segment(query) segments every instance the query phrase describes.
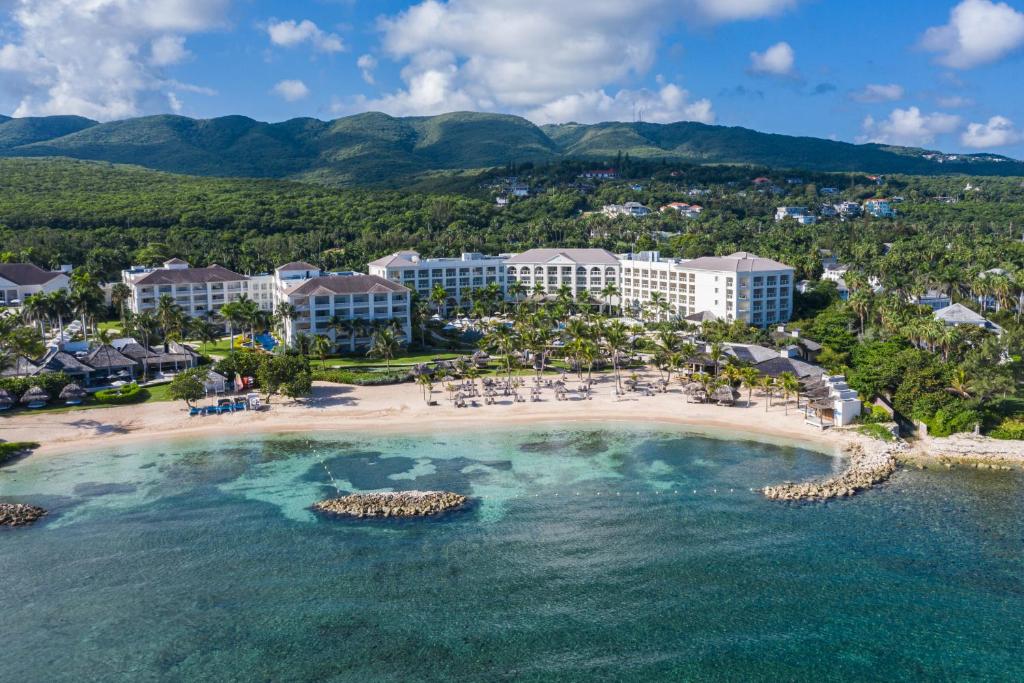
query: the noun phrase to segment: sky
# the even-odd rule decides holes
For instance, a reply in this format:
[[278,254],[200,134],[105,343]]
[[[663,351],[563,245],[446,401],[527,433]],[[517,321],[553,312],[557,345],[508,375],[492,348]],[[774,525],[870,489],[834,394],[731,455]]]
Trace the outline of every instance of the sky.
[[463,110],[517,113],[537,123],[687,120],[856,142],[880,142],[959,152],[991,152],[1024,158],[1024,0],[859,0],[421,0],[0,0],[0,113],[12,116],[75,114],[104,121],[158,113],[174,113],[201,118],[238,114],[269,122],[309,116],[327,120],[372,109],[396,115],[424,115]]

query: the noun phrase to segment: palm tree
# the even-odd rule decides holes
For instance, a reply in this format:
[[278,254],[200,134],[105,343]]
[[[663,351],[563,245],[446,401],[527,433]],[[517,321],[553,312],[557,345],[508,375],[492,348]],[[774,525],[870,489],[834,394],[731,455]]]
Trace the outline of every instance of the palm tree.
[[204,352],[208,344],[216,342],[218,338],[217,329],[214,325],[207,321],[200,318],[193,318],[189,320],[189,333],[190,337],[199,341]]
[[871,294],[866,290],[857,290],[848,298],[848,304],[858,317],[860,322],[860,335],[863,336],[865,329],[865,319],[871,307]]
[[441,316],[448,298],[448,294],[444,287],[439,283],[435,283],[430,293],[429,298],[431,302],[435,305],[437,314]]
[[244,325],[246,312],[240,307],[238,299],[224,304],[219,310],[219,315],[227,325],[229,334],[229,350],[234,351],[235,328]]
[[311,353],[314,342],[312,336],[306,333],[300,333],[294,336],[294,348],[299,355],[307,358]]
[[602,313],[605,313],[605,306],[608,305],[608,311],[611,311],[611,300],[620,296],[620,291],[616,283],[612,282],[608,282],[600,291],[600,295],[602,300]]
[[425,402],[429,405],[433,389],[433,384],[429,375],[425,374],[421,374],[416,377],[416,382],[420,385]]
[[518,341],[512,329],[502,323],[494,326],[484,338],[483,343],[484,347],[497,355],[501,355],[504,359],[508,381],[511,382],[513,358],[518,349]]
[[317,335],[313,342],[313,350],[320,358],[324,369],[326,370],[326,358],[333,349],[333,342],[325,335]]
[[83,334],[86,341],[88,341],[88,334],[93,325],[93,315],[101,311],[104,304],[104,293],[98,282],[89,272],[79,269],[72,274],[71,281],[71,291],[69,297],[69,303],[73,311],[77,312],[81,317],[83,325]]
[[159,298],[156,309],[156,317],[159,322],[162,334],[165,340],[169,339],[172,335],[172,330],[180,329],[182,321],[182,309],[169,294],[164,294]]
[[746,366],[739,369],[741,385],[747,389],[748,393],[747,406],[749,407],[751,403],[753,389],[758,385],[758,380],[760,376],[757,370],[751,366]]
[[775,386],[775,381],[770,375],[761,375],[757,381],[757,386],[767,398],[765,405],[765,411],[767,412],[771,405],[772,392]]
[[59,339],[63,341],[63,323],[65,318],[72,316],[72,309],[67,290],[57,290],[47,295],[42,293],[40,296],[46,296],[48,310],[51,317],[56,317],[58,325]]
[[522,281],[514,280],[508,284],[507,289],[508,294],[512,299],[517,309],[521,302],[522,298],[526,293],[526,288]]
[[790,396],[796,396],[797,408],[799,408],[799,383],[797,378],[792,372],[782,372],[778,378],[778,384],[785,402],[786,414],[788,414],[788,400]]
[[617,390],[621,393],[622,389],[619,364],[620,356],[628,347],[630,335],[627,326],[619,321],[615,321],[608,325],[604,332],[603,342],[607,353],[610,357],[613,367]]
[[122,326],[124,325],[126,313],[126,304],[131,300],[132,296],[130,287],[122,281],[113,285],[111,289],[111,302],[114,308],[118,310],[119,316]]
[[41,342],[45,345],[45,324],[51,318],[49,308],[49,297],[42,293],[28,295],[23,303],[21,314],[27,322],[38,324]]
[[385,359],[386,364],[386,368],[390,369],[390,361],[398,352],[401,346],[401,342],[396,332],[390,327],[383,327],[374,333],[371,340],[370,349],[366,355]]
[[724,348],[721,342],[713,342],[710,346],[708,353],[708,355],[714,367],[714,376],[717,377],[720,369],[720,363],[725,354]]

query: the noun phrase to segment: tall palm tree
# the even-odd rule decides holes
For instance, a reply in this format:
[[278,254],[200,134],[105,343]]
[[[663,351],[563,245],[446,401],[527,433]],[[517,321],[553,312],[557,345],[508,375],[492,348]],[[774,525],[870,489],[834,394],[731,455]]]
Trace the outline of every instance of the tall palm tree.
[[326,370],[326,357],[329,355],[333,348],[333,342],[325,335],[317,335],[313,342],[313,350],[321,359],[323,369]]
[[72,309],[67,290],[57,290],[47,295],[41,295],[47,297],[49,314],[57,319],[59,339],[63,340],[63,328],[64,320],[72,315]]
[[630,335],[629,330],[626,325],[619,321],[614,321],[605,328],[603,341],[606,351],[609,356],[613,366],[613,372],[616,380],[616,384],[618,391],[622,390],[620,370],[619,364],[621,355],[628,348]]
[[767,412],[771,405],[772,393],[775,386],[775,381],[770,375],[761,375],[757,381],[757,386],[766,397],[765,410]]
[[799,390],[800,386],[797,378],[792,372],[782,372],[778,378],[778,384],[785,402],[785,411],[788,415],[788,400],[790,396],[796,396],[797,408],[799,408]]
[[435,305],[436,313],[441,316],[442,314],[448,299],[448,294],[444,287],[439,283],[435,283],[429,295],[429,300]]
[[757,370],[751,366],[746,366],[741,368],[740,369],[740,376],[741,386],[745,387],[748,391],[747,406],[749,407],[751,403],[753,389],[758,385],[758,380],[760,376]]
[[39,331],[41,342],[45,345],[45,323],[51,319],[50,310],[50,301],[48,296],[42,293],[28,295],[23,303],[21,314],[27,322],[37,324]]
[[612,307],[611,300],[620,297],[620,291],[616,283],[612,282],[606,283],[599,292],[602,300],[602,313],[605,313],[605,305],[607,309],[610,313]]
[[401,342],[396,332],[390,327],[384,327],[375,332],[371,340],[370,348],[367,355],[384,359],[386,363],[386,368],[390,369],[390,361],[398,352],[401,346]]
[[159,298],[156,309],[156,317],[159,323],[165,342],[171,338],[175,330],[180,329],[182,322],[182,309],[169,294],[164,294]]
[[860,335],[863,336],[865,329],[865,319],[871,308],[871,295],[867,289],[862,289],[854,292],[848,299],[848,304],[853,312],[858,316],[860,324]]
[[122,326],[124,326],[127,307],[126,304],[130,301],[132,296],[130,287],[123,282],[118,282],[111,287],[111,302],[113,307],[117,309]]

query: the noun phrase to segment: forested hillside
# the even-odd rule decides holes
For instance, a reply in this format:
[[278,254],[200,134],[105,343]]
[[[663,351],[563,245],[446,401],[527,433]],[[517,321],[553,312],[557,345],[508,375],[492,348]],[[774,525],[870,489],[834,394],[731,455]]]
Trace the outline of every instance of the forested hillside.
[[327,121],[305,118],[266,124],[239,115],[200,120],[180,116],[162,115],[102,123],[71,116],[0,120],[0,156],[37,157],[52,156],[135,164],[158,170],[196,175],[301,179],[334,186],[357,185],[404,186],[426,173],[484,168],[512,163],[575,159],[603,165],[621,154],[643,159],[706,164],[755,164],[809,171],[853,171],[873,173],[1024,175],[1024,163],[993,155],[939,155],[918,149],[873,145],[857,145],[813,138],[767,134],[747,129],[686,122],[667,124],[637,123],[568,124],[540,127],[522,118],[509,115],[461,112],[429,117],[398,118],[373,112]]

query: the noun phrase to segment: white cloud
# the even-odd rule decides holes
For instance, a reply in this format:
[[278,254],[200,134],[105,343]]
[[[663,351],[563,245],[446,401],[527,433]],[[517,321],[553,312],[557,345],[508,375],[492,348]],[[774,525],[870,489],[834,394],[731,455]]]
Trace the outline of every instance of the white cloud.
[[966,146],[976,148],[986,148],[1007,146],[1021,142],[1024,136],[1016,130],[1012,121],[1006,117],[997,115],[990,118],[987,123],[969,123],[966,129],[961,136],[961,142]]
[[667,84],[656,92],[646,90],[636,91],[621,90],[613,96],[607,94],[603,89],[567,95],[527,112],[526,116],[539,124],[571,121],[585,123],[608,121],[631,120],[635,115],[645,121],[662,123],[686,120],[713,123],[715,118],[711,102],[707,99],[690,101],[688,92],[673,84]]
[[936,101],[940,107],[949,109],[967,107],[973,105],[973,101],[969,98],[952,94],[951,96],[942,96],[937,98]]
[[931,144],[937,135],[952,133],[960,126],[960,116],[937,112],[923,115],[918,107],[913,106],[906,109],[894,109],[886,119],[879,121],[870,116],[866,117],[863,123],[863,134],[856,141],[907,146],[919,146]]
[[315,50],[328,53],[342,52],[345,48],[342,39],[335,34],[322,31],[315,23],[307,19],[299,22],[288,20],[268,23],[267,32],[273,44],[284,47],[294,47],[307,42],[311,44]]
[[367,54],[362,54],[357,61],[357,67],[360,69],[363,80],[367,83],[371,85],[375,83],[374,72],[378,65],[377,59],[373,55]]
[[167,66],[179,63],[192,55],[185,47],[185,37],[173,35],[164,35],[153,40],[150,47],[151,51],[151,55],[150,62],[157,66]]
[[858,101],[868,103],[886,102],[899,100],[904,97],[904,88],[897,84],[869,84],[863,89],[854,93],[853,98]]
[[300,80],[295,80],[290,79],[280,81],[272,88],[272,92],[289,102],[297,101],[306,97],[310,94],[309,88]]
[[422,0],[402,12],[379,20],[384,52],[402,65],[403,88],[376,98],[358,98],[351,108],[369,107],[395,114],[425,114],[464,109],[513,111],[548,118],[559,112],[577,112],[589,118],[606,112],[608,116],[632,118],[632,101],[640,97],[650,101],[650,112],[689,111],[703,119],[712,117],[710,103],[694,108],[699,101],[678,106],[660,100],[663,90],[653,93],[623,89],[623,84],[648,73],[665,30],[681,20],[711,23],[749,19],[776,14],[797,4],[795,0],[617,0]]
[[792,75],[795,64],[795,52],[787,42],[779,42],[768,48],[763,52],[750,52],[751,66],[752,73],[779,76],[787,76]]
[[9,25],[16,38],[0,47],[0,108],[12,108],[15,116],[74,114],[105,120],[134,116],[181,106],[181,101],[169,99],[174,90],[188,89],[166,78],[161,69],[188,57],[184,36],[223,27],[229,0],[19,0],[10,15]]
[[929,28],[922,37],[921,44],[924,49],[939,53],[938,61],[945,66],[960,69],[967,69],[998,60],[1024,44],[1024,13],[1017,11],[1004,2],[995,3],[990,0],[963,0],[951,10],[949,24]]

